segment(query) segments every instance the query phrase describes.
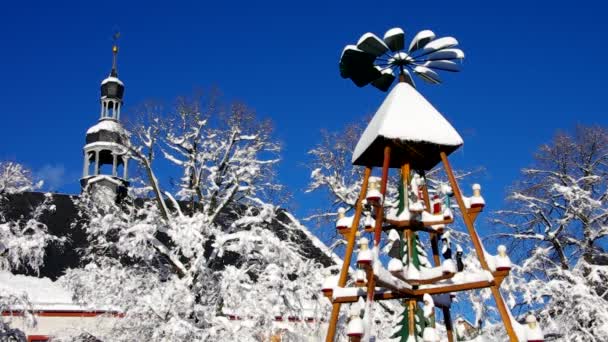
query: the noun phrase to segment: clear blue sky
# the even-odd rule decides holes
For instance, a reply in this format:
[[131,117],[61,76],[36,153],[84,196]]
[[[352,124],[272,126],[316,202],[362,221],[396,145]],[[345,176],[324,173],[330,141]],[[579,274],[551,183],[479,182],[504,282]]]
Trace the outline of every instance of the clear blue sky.
[[354,43],[367,30],[381,36],[389,27],[403,26],[409,39],[419,30],[430,28],[440,35],[452,35],[459,40],[466,55],[463,73],[444,75],[445,83],[439,86],[419,86],[419,90],[451,121],[465,138],[465,144],[452,161],[458,169],[485,165],[484,192],[490,208],[499,206],[506,189],[528,163],[539,144],[549,141],[556,129],[573,127],[576,123],[608,125],[606,102],[607,10],[601,1],[478,1],[432,1],[354,2],[312,1],[267,3],[258,1],[250,2],[197,1],[193,3],[104,1],[53,2],[11,1],[4,3],[0,14],[2,86],[0,93],[0,160],[15,160],[50,178],[50,185],[64,192],[78,192],[85,130],[98,120],[99,82],[108,74],[111,60],[110,48],[113,29],[122,31],[119,73],[126,86],[126,110],[150,98],[171,101],[178,95],[190,94],[196,87],[218,86],[228,98],[240,99],[257,110],[260,115],[273,118],[284,150],[279,177],[291,189],[299,215],[308,214],[308,208],[322,206],[318,197],[303,194],[310,172],[304,165],[307,151],[317,143],[321,127],[334,131],[375,111],[385,95],[373,88],[358,89],[348,80],[340,79],[337,62],[344,45]]

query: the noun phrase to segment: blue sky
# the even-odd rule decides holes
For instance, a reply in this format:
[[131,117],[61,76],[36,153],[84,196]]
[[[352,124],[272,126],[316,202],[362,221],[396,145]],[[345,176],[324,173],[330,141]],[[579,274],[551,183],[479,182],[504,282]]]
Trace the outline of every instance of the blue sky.
[[159,99],[170,103],[176,96],[191,94],[196,87],[218,86],[227,98],[241,100],[275,122],[277,137],[285,145],[279,178],[293,193],[296,212],[303,217],[313,207],[322,207],[324,197],[303,194],[309,175],[306,152],[319,142],[319,129],[336,130],[375,111],[385,95],[371,87],[360,89],[339,76],[337,64],[343,45],[355,43],[361,34],[370,31],[380,36],[393,26],[404,27],[409,40],[418,30],[433,29],[439,36],[454,35],[467,55],[462,73],[445,75],[443,86],[420,85],[418,90],[436,106],[462,134],[466,145],[454,155],[453,163],[456,168],[486,167],[481,182],[490,208],[497,208],[520,169],[530,163],[532,154],[540,144],[549,141],[557,129],[569,129],[577,123],[608,125],[605,102],[607,96],[605,59],[608,54],[606,8],[601,2],[515,1],[396,2],[235,2],[124,2],[120,1],[100,2],[7,2],[0,13],[2,86],[0,93],[0,160],[18,160],[50,180],[51,186],[68,193],[78,192],[85,130],[98,120],[99,82],[109,73],[111,36],[116,27],[122,32],[118,71],[126,86],[125,111],[149,99]]

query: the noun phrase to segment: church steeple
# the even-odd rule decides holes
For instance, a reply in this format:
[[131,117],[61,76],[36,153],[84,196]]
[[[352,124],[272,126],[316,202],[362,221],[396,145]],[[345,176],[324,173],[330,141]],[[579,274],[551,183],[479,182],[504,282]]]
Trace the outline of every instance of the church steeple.
[[101,110],[99,122],[87,130],[86,143],[84,147],[84,155],[83,176],[81,183],[83,191],[102,189],[105,194],[109,192],[120,197],[124,195],[129,184],[128,180],[128,150],[126,146],[129,142],[129,133],[121,126],[120,117],[125,87],[123,82],[118,78],[117,65],[118,46],[115,41],[112,47],[113,60],[110,75],[101,82],[101,95],[100,100]]
[[120,112],[123,101],[124,91],[125,88],[123,82],[118,78],[117,65],[118,46],[115,40],[112,48],[113,60],[110,75],[101,82],[101,119],[113,119],[118,121],[120,118]]

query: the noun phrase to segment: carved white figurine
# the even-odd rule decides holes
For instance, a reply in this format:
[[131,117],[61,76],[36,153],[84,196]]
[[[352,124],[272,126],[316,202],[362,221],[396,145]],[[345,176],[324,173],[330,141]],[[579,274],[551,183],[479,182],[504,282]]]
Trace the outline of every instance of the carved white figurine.
[[336,223],[336,229],[339,233],[344,234],[351,226],[353,221],[353,217],[346,217],[345,214],[345,209],[343,208],[339,208],[338,211],[338,219]]
[[442,256],[446,259],[451,259],[452,257],[451,236],[451,234],[448,230],[441,235],[442,247],[442,252],[441,250]]
[[497,249],[498,253],[499,254],[495,256],[495,263],[496,269],[497,271],[501,271],[510,270],[512,266],[510,259],[506,252],[506,247],[503,245],[499,245]]
[[541,328],[538,324],[535,315],[529,314],[526,318],[526,334],[527,342],[544,342],[544,335]]
[[359,287],[365,286],[367,282],[367,276],[365,270],[361,269],[357,269],[355,279],[355,285]]
[[453,191],[450,185],[446,183],[441,183],[439,187],[439,192],[445,195],[446,196],[451,196],[453,195]]
[[423,313],[426,318],[432,318],[430,317],[434,315],[434,301],[432,297],[427,293],[426,292],[423,296],[423,302],[424,304]]
[[326,277],[322,285],[322,291],[324,295],[330,297],[333,295],[333,291],[336,286],[337,288],[339,277],[336,275],[331,275],[327,277]]
[[434,313],[434,302],[432,298],[429,294],[424,294],[423,299],[424,306],[423,311],[424,316],[429,322],[430,326],[426,327],[423,331],[423,342],[439,342],[440,340],[435,328],[434,327],[435,320]]
[[442,263],[442,272],[447,274],[452,273],[456,273],[456,267],[453,260],[451,259],[444,259]]
[[392,258],[389,262],[388,264],[388,268],[389,272],[401,272],[403,269],[403,265],[402,261],[396,258]]
[[370,232],[374,230],[375,226],[375,220],[372,218],[370,213],[368,212],[366,212],[364,222],[364,227],[365,231]]
[[466,327],[464,319],[459,317],[456,322],[456,333],[458,340],[464,340],[466,337]]
[[419,175],[415,173],[412,178],[410,185],[412,196],[410,197],[411,201],[409,204],[409,209],[411,212],[418,213],[422,212],[424,209],[424,205],[421,199],[421,193],[420,189],[424,183],[424,179]]
[[380,192],[380,178],[376,177],[370,177],[368,183],[368,188],[366,198],[367,202],[371,205],[378,205],[381,203],[382,199],[382,195]]
[[452,251],[451,238],[450,240],[451,235],[449,231],[446,232],[441,235],[442,245],[442,255],[444,259],[442,263],[442,273],[456,273],[456,266],[452,258]]
[[349,313],[350,318],[347,327],[347,334],[351,339],[351,341],[359,341],[364,333],[364,327],[362,319],[360,317],[360,313],[359,304],[353,304]]
[[372,260],[372,252],[373,251],[369,250],[368,244],[369,242],[367,238],[364,237],[359,240],[359,251],[357,257],[357,264],[362,266],[369,265],[371,264]]
[[485,206],[485,201],[481,195],[481,186],[478,184],[474,184],[472,187],[473,191],[473,195],[470,199],[470,207],[473,208],[481,208]]
[[462,272],[464,270],[463,255],[463,250],[461,246],[457,244],[456,253],[456,258],[457,268],[458,272]]

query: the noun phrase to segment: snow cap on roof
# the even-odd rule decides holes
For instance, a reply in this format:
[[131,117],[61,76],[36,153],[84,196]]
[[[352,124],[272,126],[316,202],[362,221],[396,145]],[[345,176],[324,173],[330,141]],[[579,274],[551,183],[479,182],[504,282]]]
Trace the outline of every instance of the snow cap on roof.
[[124,86],[123,82],[118,78],[114,76],[110,76],[103,80],[102,79],[101,85],[103,85],[107,83],[112,82],[117,83],[123,86]]
[[454,150],[463,143],[463,139],[450,123],[417,91],[409,84],[405,82],[400,82],[390,92],[366,128],[355,148],[352,159],[353,163],[360,164],[361,160],[370,158],[366,154],[373,144],[380,139],[394,140],[404,143],[423,145],[432,144],[450,151]]
[[127,135],[126,131],[121,124],[114,120],[106,119],[101,119],[98,123],[91,127],[87,130],[87,134],[91,134],[96,133],[103,130],[105,131],[114,132],[121,135]]

